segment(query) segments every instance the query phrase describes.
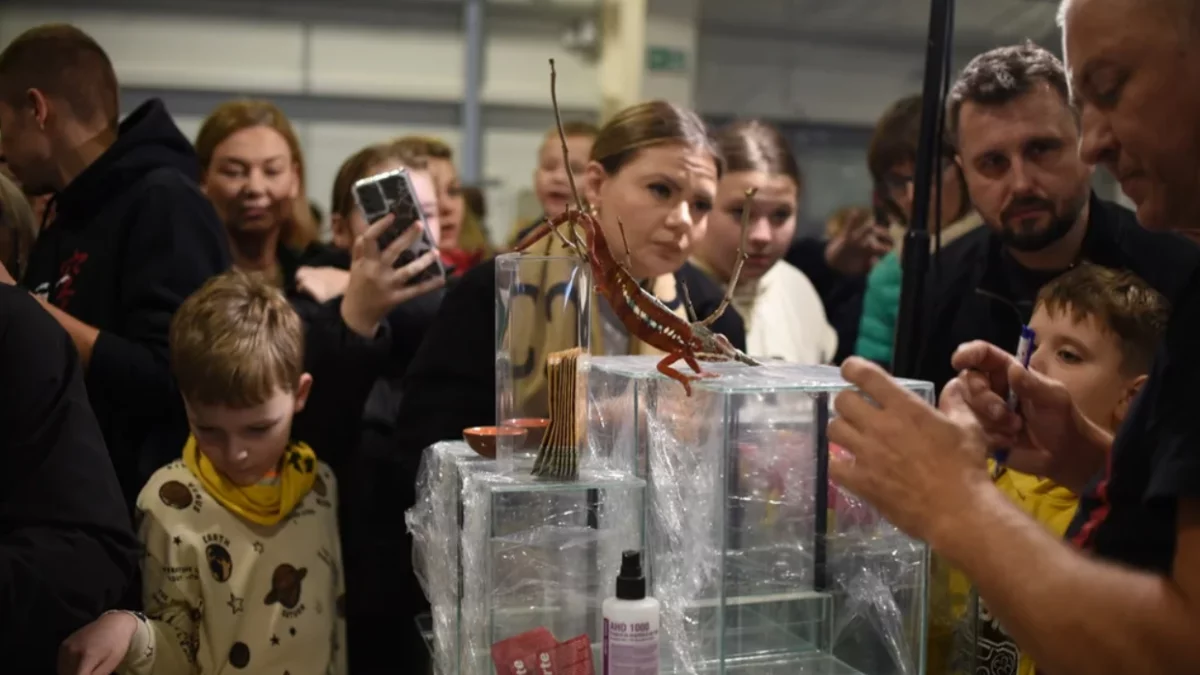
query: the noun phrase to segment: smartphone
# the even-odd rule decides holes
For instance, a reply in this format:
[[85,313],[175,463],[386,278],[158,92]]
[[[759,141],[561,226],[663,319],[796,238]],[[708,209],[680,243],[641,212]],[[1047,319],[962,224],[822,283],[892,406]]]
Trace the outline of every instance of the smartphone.
[[[436,242],[429,227],[406,169],[400,169],[377,174],[357,181],[352,188],[358,206],[368,223],[373,223],[390,213],[395,213],[394,223],[379,237],[378,244],[382,251],[414,225],[421,227],[421,235],[397,260],[394,265],[398,268],[410,263],[436,247]],[[434,263],[410,280],[407,285],[414,285],[433,278],[444,278],[445,270],[439,258]]]

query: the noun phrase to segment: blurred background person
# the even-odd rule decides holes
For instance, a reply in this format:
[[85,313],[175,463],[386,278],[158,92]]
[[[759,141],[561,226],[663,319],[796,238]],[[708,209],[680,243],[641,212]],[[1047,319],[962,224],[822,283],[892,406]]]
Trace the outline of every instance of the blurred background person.
[[[913,215],[914,176],[922,112],[922,97],[916,94],[897,101],[888,109],[877,123],[868,154],[868,164],[873,179],[880,188],[887,213],[895,220],[890,225],[890,236],[896,246],[871,269],[867,283],[855,353],[890,368],[892,359],[903,272],[900,265],[904,232]],[[939,164],[940,196],[937,184],[931,192],[929,212],[930,250],[944,251],[965,234],[978,227],[982,221],[973,210],[960,167],[955,163],[953,145],[948,140],[943,143]],[[930,268],[937,268],[936,258]]]
[[[561,215],[571,203],[570,185],[568,171],[579,181],[585,167],[598,131],[594,124],[580,121],[563,122],[561,137],[557,126],[546,132],[538,149],[538,162],[533,174],[534,193],[543,213],[531,221],[517,221],[509,235],[509,245],[515,245],[539,223],[546,219]],[[564,160],[562,142],[565,136],[570,165]]]
[[[826,319],[821,298],[805,275],[782,259],[794,237],[803,182],[798,163],[778,130],[759,121],[735,122],[715,132],[714,139],[725,164],[705,236],[699,240],[691,260],[724,288],[728,286],[739,259],[743,218],[747,218],[746,256],[733,297],[733,306],[746,324],[748,354],[753,356],[776,358],[802,364],[826,364],[834,358],[838,336]],[[747,200],[747,190],[757,191]]]
[[[158,467],[170,461],[187,434],[184,410],[169,369],[166,339],[169,318],[185,297],[229,264],[228,246],[213,208],[195,186],[199,171],[196,154],[160,100],[149,99],[119,122],[119,87],[112,63],[104,49],[86,33],[70,25],[54,24],[31,28],[11,41],[0,55],[0,147],[9,167],[28,194],[54,194],[54,223],[39,230],[20,282],[71,336],[85,372],[88,393],[128,504],[132,505],[141,486]],[[0,283],[17,283],[8,273],[2,273]]]

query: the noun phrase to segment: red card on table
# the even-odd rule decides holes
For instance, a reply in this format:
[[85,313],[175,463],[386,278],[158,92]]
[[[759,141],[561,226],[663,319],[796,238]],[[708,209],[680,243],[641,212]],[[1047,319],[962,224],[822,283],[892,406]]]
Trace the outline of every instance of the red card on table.
[[[497,675],[512,675],[517,672],[534,673],[533,667],[540,652],[552,650],[559,644],[553,635],[544,626],[495,643],[492,647],[491,652]],[[522,663],[522,668],[516,665]]]

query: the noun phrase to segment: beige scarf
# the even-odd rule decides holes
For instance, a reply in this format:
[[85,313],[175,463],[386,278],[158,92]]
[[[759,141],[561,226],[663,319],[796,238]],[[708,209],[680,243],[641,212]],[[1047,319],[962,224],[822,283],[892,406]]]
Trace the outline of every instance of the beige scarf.
[[[504,340],[513,361],[514,383],[513,409],[530,416],[545,416],[548,412],[545,364],[549,353],[580,346],[577,296],[583,289],[588,292],[590,315],[589,354],[605,354],[602,321],[592,287],[581,288],[582,275],[578,271],[585,263],[576,263],[574,257],[557,237],[551,234],[531,247],[526,255],[533,257],[552,257],[556,259],[524,261],[520,264],[517,281],[527,292],[520,294],[512,293],[507,311],[507,334]],[[665,274],[654,279],[650,286],[650,291],[682,318],[687,319],[685,306],[680,301],[675,275]],[[630,355],[662,355],[660,351],[631,335],[629,350]]]

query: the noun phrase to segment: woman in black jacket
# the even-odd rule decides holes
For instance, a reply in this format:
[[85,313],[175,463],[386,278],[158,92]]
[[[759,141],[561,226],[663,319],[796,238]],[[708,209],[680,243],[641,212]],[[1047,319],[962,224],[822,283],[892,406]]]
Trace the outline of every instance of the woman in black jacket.
[[[649,102],[621,111],[601,130],[594,143],[581,186],[589,203],[597,208],[598,220],[618,261],[628,262],[632,275],[682,318],[685,284],[699,316],[707,316],[718,307],[724,294],[713,282],[686,262],[696,240],[703,236],[715,195],[721,164],[703,123],[694,113],[665,102]],[[414,482],[422,450],[437,441],[461,438],[464,427],[496,424],[496,367],[495,314],[497,291],[495,260],[470,270],[448,294],[406,374],[397,428],[395,461],[375,473],[373,521],[365,525],[395,532],[390,548],[377,556],[386,585],[377,587],[378,605],[389,609],[375,617],[380,634],[375,642],[386,645],[385,636],[410,636],[400,647],[405,654],[422,654],[412,620],[427,604],[411,572],[411,542],[396,517],[415,502]],[[601,297],[591,304],[593,332],[591,352],[607,354],[652,353],[640,341],[612,321]],[[745,330],[736,312],[728,311],[712,327],[739,349],[745,348]],[[565,253],[554,237],[547,237],[530,251],[537,255],[561,255]],[[541,373],[546,355],[543,348],[528,372]],[[616,219],[624,225],[627,251]]]

